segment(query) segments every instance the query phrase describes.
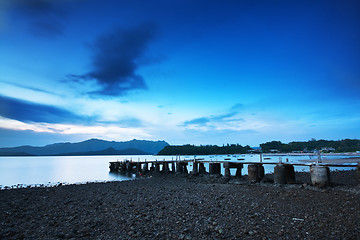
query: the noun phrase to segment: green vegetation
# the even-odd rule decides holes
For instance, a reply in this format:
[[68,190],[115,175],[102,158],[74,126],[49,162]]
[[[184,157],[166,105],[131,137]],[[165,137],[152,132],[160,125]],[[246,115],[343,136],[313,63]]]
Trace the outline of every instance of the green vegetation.
[[[313,152],[314,150],[318,150],[324,152],[351,152],[360,151],[360,140],[352,139],[347,139],[335,141],[321,140],[317,140],[313,139],[306,142],[291,142],[287,144],[279,141],[273,141],[260,144],[261,151],[265,153],[274,152],[288,153],[289,152]],[[248,153],[254,150],[249,146],[242,146],[238,144],[225,145],[221,147],[214,145],[202,145],[198,146],[187,144],[188,145],[174,146],[167,146],[157,154],[159,155],[212,155],[237,154],[241,154]]]
[[280,152],[311,152],[315,150],[319,150],[323,152],[351,152],[360,151],[360,140],[352,139],[347,139],[335,141],[323,140],[317,140],[313,139],[306,142],[291,142],[287,144],[283,143],[279,141],[274,141],[261,144],[260,145],[262,152],[270,152],[276,150]]
[[191,145],[187,144],[189,145],[175,146],[167,146],[157,154],[160,155],[207,155],[228,154],[241,154],[248,153],[251,148],[252,147],[248,146],[248,145],[244,147],[238,144],[233,144],[220,147],[216,145],[212,145],[198,146]]

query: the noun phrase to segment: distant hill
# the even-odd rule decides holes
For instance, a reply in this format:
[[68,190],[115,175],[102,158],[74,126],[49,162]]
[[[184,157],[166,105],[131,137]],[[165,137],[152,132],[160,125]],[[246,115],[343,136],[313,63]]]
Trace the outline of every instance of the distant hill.
[[[91,139],[82,142],[74,143],[58,143],[47,145],[43,147],[24,146],[8,148],[0,148],[0,156],[8,156],[12,153],[23,153],[23,156],[30,155],[46,156],[53,155],[65,155],[77,153],[88,153],[85,155],[90,155],[89,152],[100,152],[111,148],[117,151],[122,151],[126,150],[129,152],[134,152],[135,155],[145,153],[152,154],[156,154],[165,147],[169,145],[166,141],[160,141],[134,140],[124,142],[108,141],[97,139]],[[126,153],[126,155],[130,155],[130,153]],[[95,155],[101,155],[100,153]],[[108,154],[102,154],[105,155],[110,155]]]
[[132,148],[121,150],[116,150],[113,148],[107,148],[107,149],[99,151],[82,152],[68,153],[60,154],[58,155],[65,156],[78,156],[105,155],[151,155],[150,153],[146,152],[136,149]]

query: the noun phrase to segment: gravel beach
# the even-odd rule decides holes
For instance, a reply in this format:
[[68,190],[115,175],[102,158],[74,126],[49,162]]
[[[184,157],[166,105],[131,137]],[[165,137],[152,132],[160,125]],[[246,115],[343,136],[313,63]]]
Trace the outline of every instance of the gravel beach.
[[267,175],[267,182],[250,184],[245,177],[228,181],[221,177],[212,177],[205,175],[196,177],[170,174],[166,175],[159,174],[152,177],[122,182],[92,183],[80,185],[61,185],[54,187],[8,189],[0,191],[0,239],[7,239],[360,239],[360,186],[356,179],[356,171],[331,172],[332,187],[321,189],[310,186],[309,173],[297,173],[297,184],[279,186],[272,183],[272,175]]

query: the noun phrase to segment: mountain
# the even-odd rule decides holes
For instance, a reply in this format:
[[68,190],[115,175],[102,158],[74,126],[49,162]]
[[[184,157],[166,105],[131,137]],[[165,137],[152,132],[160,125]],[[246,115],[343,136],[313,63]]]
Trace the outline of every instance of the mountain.
[[118,151],[128,149],[136,149],[142,152],[152,154],[156,154],[165,147],[169,145],[166,141],[160,141],[134,140],[124,142],[108,141],[97,139],[90,139],[85,141],[76,143],[58,143],[47,145],[42,147],[24,146],[8,148],[0,148],[0,155],[8,154],[13,153],[23,153],[29,155],[62,155],[72,153],[77,153],[96,152],[111,148]]
[[121,150],[114,150],[116,149],[109,147],[111,148],[104,149],[106,150],[97,151],[81,152],[69,153],[59,154],[62,156],[84,156],[103,155],[150,155],[152,154],[133,148],[132,148]]

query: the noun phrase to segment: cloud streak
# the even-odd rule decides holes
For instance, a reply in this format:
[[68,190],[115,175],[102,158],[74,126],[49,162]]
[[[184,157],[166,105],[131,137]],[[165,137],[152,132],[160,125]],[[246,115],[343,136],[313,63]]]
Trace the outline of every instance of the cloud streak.
[[224,114],[218,115],[214,115],[207,117],[203,117],[197,118],[190,120],[184,122],[183,126],[195,126],[202,127],[209,126],[209,127],[216,124],[227,124],[237,122],[241,122],[245,120],[241,118],[234,118],[238,113],[234,111],[235,112],[231,112]]
[[23,122],[53,123],[68,123],[84,121],[87,120],[70,112],[64,109],[52,106],[34,103],[21,100],[0,95],[0,116],[11,119]]
[[57,134],[56,136],[64,135],[81,136],[88,138],[102,138],[106,137],[106,139],[119,140],[119,139],[124,140],[136,138],[148,138],[151,136],[141,129],[136,128],[120,127],[116,125],[96,126],[91,126],[70,124],[46,123],[26,123],[19,121],[0,117],[0,126],[6,126],[6,128],[0,128],[1,133],[1,129],[12,130],[16,130],[20,135],[20,131],[30,131],[30,133],[44,133]]
[[115,29],[111,32],[101,36],[90,46],[93,51],[93,56],[91,64],[92,69],[87,73],[80,75],[71,74],[67,77],[74,81],[96,82],[99,88],[100,89],[89,93],[89,94],[100,96],[120,96],[126,94],[128,91],[136,89],[146,89],[147,87],[144,78],[137,73],[138,68],[143,65],[151,63],[151,61],[141,61],[144,59],[148,45],[155,38],[156,29],[154,25],[150,24],[144,24],[133,28],[127,29]]

